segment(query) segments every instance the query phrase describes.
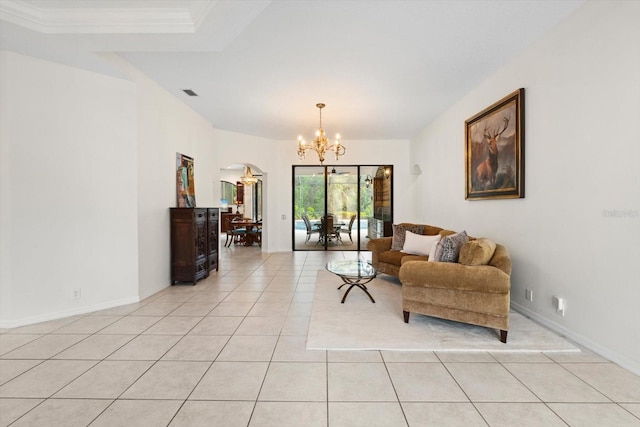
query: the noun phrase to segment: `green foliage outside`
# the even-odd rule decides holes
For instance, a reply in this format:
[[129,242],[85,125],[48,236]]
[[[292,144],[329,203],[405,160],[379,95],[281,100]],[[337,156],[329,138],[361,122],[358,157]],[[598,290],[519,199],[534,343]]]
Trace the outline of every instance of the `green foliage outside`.
[[[295,177],[294,204],[295,219],[301,219],[305,212],[311,220],[317,220],[323,215],[325,194],[324,187],[324,175],[299,175]],[[328,212],[343,220],[347,220],[353,215],[357,213],[357,177],[350,175],[334,176],[330,176],[327,190],[328,198],[327,202]],[[361,184],[360,193],[361,198],[360,213],[361,218],[366,218],[373,215],[373,204],[372,189]]]

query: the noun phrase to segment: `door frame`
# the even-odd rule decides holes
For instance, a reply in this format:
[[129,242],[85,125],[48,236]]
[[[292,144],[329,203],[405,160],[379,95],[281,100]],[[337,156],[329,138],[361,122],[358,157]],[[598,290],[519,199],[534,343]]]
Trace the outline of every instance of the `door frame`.
[[[394,198],[393,184],[394,176],[393,169],[395,165],[389,164],[356,164],[336,165],[332,164],[330,165],[292,165],[291,184],[291,194],[292,206],[291,211],[292,251],[317,251],[317,248],[310,249],[296,248],[296,202],[295,198],[296,194],[296,170],[303,168],[323,168],[324,176],[324,204],[323,208],[325,216],[328,210],[328,189],[329,185],[328,176],[328,172],[334,168],[356,168],[357,174],[356,205],[357,216],[355,222],[357,223],[358,231],[355,249],[340,249],[346,251],[361,251],[360,231],[361,211],[361,184],[367,176],[372,174],[362,173],[362,168],[383,168],[389,171],[390,187],[390,213],[391,221],[393,220]],[[329,251],[329,245],[326,239],[322,246],[323,251]],[[375,211],[371,214],[375,217]]]

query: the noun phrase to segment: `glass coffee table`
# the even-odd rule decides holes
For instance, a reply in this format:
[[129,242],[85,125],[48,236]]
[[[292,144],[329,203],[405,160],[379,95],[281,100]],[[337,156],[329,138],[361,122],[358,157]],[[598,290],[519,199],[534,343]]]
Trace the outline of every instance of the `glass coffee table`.
[[374,267],[364,260],[340,260],[338,261],[331,261],[326,265],[326,269],[330,272],[340,277],[344,283],[337,288],[340,289],[347,284],[349,286],[343,297],[341,302],[344,303],[349,293],[353,287],[357,287],[364,291],[374,304],[375,301],[367,289],[366,284],[370,282],[376,277],[377,273]]

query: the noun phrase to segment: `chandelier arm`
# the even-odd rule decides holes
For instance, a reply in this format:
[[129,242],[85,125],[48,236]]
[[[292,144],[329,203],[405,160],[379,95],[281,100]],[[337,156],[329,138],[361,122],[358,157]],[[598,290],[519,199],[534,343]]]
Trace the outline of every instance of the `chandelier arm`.
[[340,134],[336,135],[336,141],[332,144],[330,144],[322,127],[322,109],[326,106],[322,102],[315,105],[319,110],[319,128],[316,132],[316,136],[311,144],[306,144],[301,135],[298,138],[298,149],[297,153],[300,160],[304,159],[307,150],[314,149],[317,154],[321,164],[323,164],[325,157],[325,153],[329,150],[334,151],[337,161],[339,156],[343,155],[346,151],[345,147],[341,143]]

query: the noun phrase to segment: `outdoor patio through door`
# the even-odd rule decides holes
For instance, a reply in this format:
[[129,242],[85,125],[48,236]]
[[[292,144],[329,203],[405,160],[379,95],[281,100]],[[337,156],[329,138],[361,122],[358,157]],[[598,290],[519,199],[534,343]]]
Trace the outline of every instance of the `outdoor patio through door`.
[[[331,166],[293,166],[292,173],[293,202],[292,225],[293,231],[292,250],[326,250],[353,251],[366,250],[369,218],[374,217],[374,177],[382,171],[387,171],[386,179],[392,180],[392,166],[347,165],[347,166],[329,165]],[[393,212],[391,206],[388,212]]]

